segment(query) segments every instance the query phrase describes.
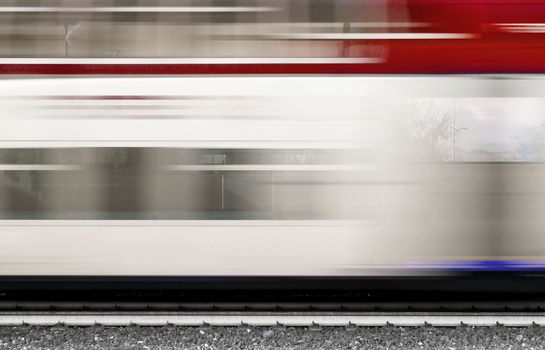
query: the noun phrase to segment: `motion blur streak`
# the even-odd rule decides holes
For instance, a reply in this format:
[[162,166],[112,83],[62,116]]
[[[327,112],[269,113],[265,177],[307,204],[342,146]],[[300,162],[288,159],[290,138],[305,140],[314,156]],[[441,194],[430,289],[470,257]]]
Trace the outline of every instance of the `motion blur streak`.
[[545,113],[544,80],[537,76],[498,80],[493,77],[260,77],[97,78],[7,79],[0,85],[0,216],[0,272],[5,275],[61,274],[76,275],[361,275],[420,274],[430,270],[489,268],[480,261],[505,261],[501,268],[539,268],[545,259],[542,234],[545,223],[541,213],[545,205],[541,183],[545,181]]
[[454,270],[545,269],[544,207],[545,159],[545,50],[543,38],[544,0],[190,0],[84,0],[3,0],[0,11],[0,275],[261,276],[353,276],[443,273]]
[[77,2],[57,0],[4,0],[0,6],[0,72],[4,74],[332,74],[361,74],[370,73],[393,74],[478,73],[545,73],[545,48],[543,44],[543,19],[545,15],[545,0],[441,0],[221,0],[81,0]]

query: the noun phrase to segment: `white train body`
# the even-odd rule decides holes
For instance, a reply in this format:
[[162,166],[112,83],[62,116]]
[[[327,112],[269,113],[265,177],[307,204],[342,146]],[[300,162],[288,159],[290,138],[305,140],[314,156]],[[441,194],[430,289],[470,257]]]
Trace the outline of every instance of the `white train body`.
[[[499,118],[495,103],[514,110],[522,106],[540,118],[543,82],[540,78],[448,77],[272,76],[112,77],[35,77],[16,76],[0,82],[0,276],[60,275],[99,276],[358,276],[419,274],[452,261],[509,260],[540,261],[545,249],[539,249],[542,222],[539,213],[545,202],[539,194],[544,171],[538,161],[522,163],[505,158],[505,152],[471,153],[472,147],[461,139],[465,127],[469,138],[487,139],[477,121],[471,135],[470,120]],[[449,122],[432,137],[424,136],[429,128],[437,127],[439,112]],[[510,139],[506,131],[491,130],[496,140]],[[483,161],[483,153],[495,159]]]

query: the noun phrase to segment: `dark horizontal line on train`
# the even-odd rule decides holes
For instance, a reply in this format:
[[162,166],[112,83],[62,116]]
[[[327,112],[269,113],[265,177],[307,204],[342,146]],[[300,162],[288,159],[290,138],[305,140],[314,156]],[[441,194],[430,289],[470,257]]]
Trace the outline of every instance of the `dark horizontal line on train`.
[[394,73],[411,73],[415,74],[428,73],[436,73],[432,70],[420,69],[405,70],[396,68],[392,68],[380,62],[370,62],[358,59],[350,59],[346,61],[338,61],[332,60],[319,62],[319,61],[280,62],[276,63],[262,62],[247,63],[243,62],[217,63],[204,61],[199,63],[155,63],[151,62],[145,63],[120,63],[116,64],[82,63],[65,64],[61,63],[35,63],[31,64],[19,63],[0,63],[0,74],[9,75],[213,75],[239,75],[286,74],[309,75],[335,74]]
[[[314,171],[352,171],[375,170],[375,167],[368,165],[340,164],[177,164],[161,167],[161,170],[174,171],[218,171],[222,172],[241,171],[289,171],[293,170]],[[0,164],[0,171],[13,170],[19,171],[34,170],[81,170],[88,167],[76,164]]]
[[[140,227],[144,225],[155,226],[159,224],[162,227],[192,226],[196,227],[205,226],[221,226],[227,223],[235,226],[239,225],[243,226],[258,227],[278,226],[293,227],[291,226],[304,227],[309,227],[322,226],[326,223],[336,227],[341,226],[353,226],[367,223],[360,221],[347,222],[348,220],[339,219],[325,220],[303,219],[299,220],[289,219],[251,219],[233,220],[225,219],[221,220],[213,219],[206,219],[198,220],[194,219],[188,220],[183,219],[175,220],[168,220],[134,219],[130,220],[124,219],[33,219],[24,219],[25,224],[10,224],[9,221],[22,221],[19,219],[0,219],[0,226],[24,227],[31,226],[40,226],[44,225],[51,226],[74,227],[88,226],[99,227],[124,226],[125,227]],[[100,223],[108,220],[109,224]],[[188,223],[197,221],[200,223]]]
[[332,63],[261,63],[219,64],[212,63],[190,64],[10,64],[0,63],[0,74],[7,76],[42,76],[47,79],[51,76],[77,76],[81,78],[100,76],[116,76],[120,75],[131,76],[163,76],[168,75],[169,77],[182,76],[223,76],[227,77],[239,75],[260,77],[265,76],[283,77],[304,76],[335,76],[348,74],[357,75],[389,76],[446,74],[450,75],[465,74],[491,75],[526,74],[540,74],[545,73],[545,69],[541,67],[512,66],[499,68],[471,67],[462,66],[458,67],[431,66],[425,65],[411,66],[393,65],[383,62],[375,64],[368,64],[364,62]]

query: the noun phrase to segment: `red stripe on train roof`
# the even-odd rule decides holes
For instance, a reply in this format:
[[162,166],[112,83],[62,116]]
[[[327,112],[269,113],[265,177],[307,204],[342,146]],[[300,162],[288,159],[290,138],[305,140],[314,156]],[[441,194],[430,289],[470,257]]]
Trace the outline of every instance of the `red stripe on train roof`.
[[436,74],[539,73],[545,73],[545,33],[516,34],[500,32],[483,33],[482,37],[465,40],[392,40],[346,41],[352,45],[373,45],[379,48],[375,54],[376,61],[360,57],[363,63],[346,62],[347,57],[336,57],[343,63],[335,62],[288,62],[284,63],[268,62],[260,63],[246,62],[243,57],[240,63],[214,63],[214,58],[210,58],[210,64],[204,59],[197,63],[173,62],[164,62],[141,58],[139,62],[107,62],[91,59],[76,59],[70,63],[70,59],[52,58],[48,61],[39,59],[35,63],[30,59],[5,59],[0,65],[0,74],[32,75],[36,74],[51,75],[214,75],[218,74],[222,75],[305,74]]
[[284,74],[295,75],[340,74],[482,74],[505,73],[545,73],[545,61],[524,62],[520,64],[504,62],[496,62],[465,64],[458,62],[444,62],[440,64],[427,64],[423,62],[419,64],[410,65],[368,64],[240,64],[236,65],[228,64],[129,64],[125,65],[113,64],[0,64],[0,75],[280,75]]
[[84,74],[103,75],[179,75],[238,74],[332,74],[347,73],[361,71],[361,65],[329,64],[155,64],[151,63],[149,64],[0,64],[0,74],[48,74],[71,75]]

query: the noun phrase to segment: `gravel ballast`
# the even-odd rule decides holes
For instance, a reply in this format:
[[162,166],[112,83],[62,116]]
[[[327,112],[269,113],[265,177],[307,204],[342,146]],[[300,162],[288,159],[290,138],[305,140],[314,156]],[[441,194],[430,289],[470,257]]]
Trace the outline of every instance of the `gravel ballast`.
[[419,327],[377,327],[348,329],[344,328],[321,328],[316,329],[300,328],[262,327],[178,327],[174,326],[160,327],[73,327],[57,326],[51,327],[24,326],[20,327],[0,327],[0,349],[112,349],[117,350],[140,349],[201,349],[205,350],[216,349],[447,349],[545,349],[545,328],[537,327],[514,328],[504,327],[459,327],[453,328]]

